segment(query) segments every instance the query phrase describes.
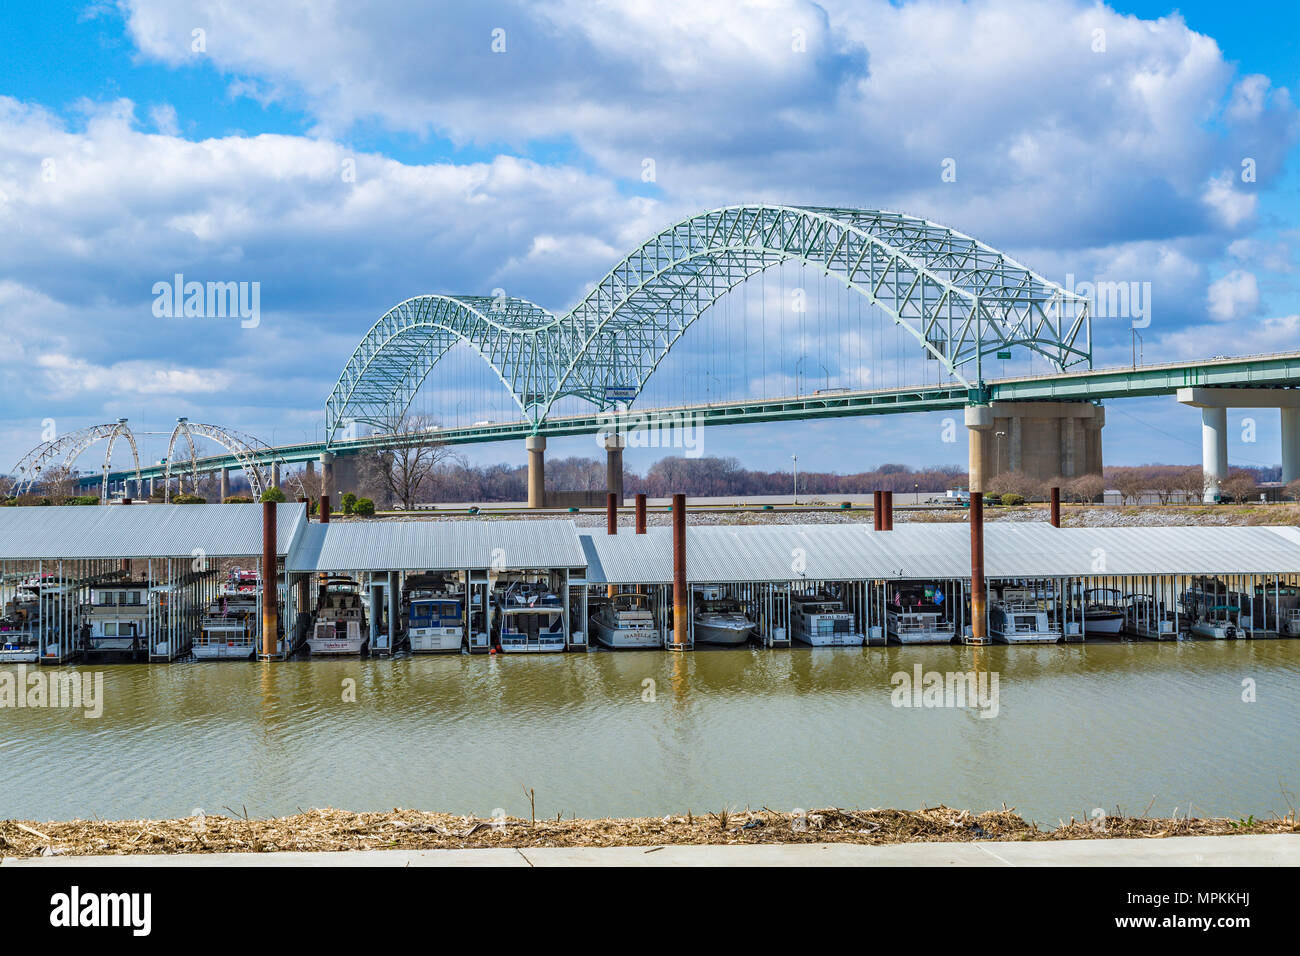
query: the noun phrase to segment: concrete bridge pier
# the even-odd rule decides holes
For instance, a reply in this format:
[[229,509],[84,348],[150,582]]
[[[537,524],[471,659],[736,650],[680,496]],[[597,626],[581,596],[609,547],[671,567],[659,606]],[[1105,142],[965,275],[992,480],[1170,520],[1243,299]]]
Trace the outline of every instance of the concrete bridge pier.
[[1227,445],[1227,409],[1232,408],[1276,408],[1280,410],[1281,432],[1282,481],[1284,485],[1300,477],[1300,389],[1282,388],[1180,388],[1175,395],[1180,403],[1200,409],[1202,414],[1202,439],[1204,487],[1203,502],[1213,504],[1221,493],[1221,482],[1228,477],[1229,467]]
[[279,489],[280,483],[280,467],[279,462],[272,462],[270,470],[270,485]]
[[230,469],[224,467],[220,469],[220,499],[223,503],[230,495]]
[[1105,421],[1104,407],[1088,402],[996,402],[986,405],[968,406],[965,411],[965,423],[968,429],[970,490],[984,492],[988,483],[999,474],[1015,472],[1037,480],[1068,479],[1088,474],[1102,474],[1101,432]]
[[320,488],[315,484],[316,480],[315,471],[315,461],[308,460],[305,464],[303,484],[309,498],[313,498],[318,496],[320,492]]
[[624,498],[623,467],[623,450],[626,443],[625,438],[617,433],[609,433],[604,440],[604,444],[607,454],[607,492],[616,496],[616,501],[621,504]]
[[526,448],[528,452],[528,508],[545,508],[544,458],[546,446],[546,437],[539,435],[531,435],[526,438]]
[[335,496],[334,481],[334,455],[329,452],[322,452],[319,457],[321,468],[321,494],[333,500]]

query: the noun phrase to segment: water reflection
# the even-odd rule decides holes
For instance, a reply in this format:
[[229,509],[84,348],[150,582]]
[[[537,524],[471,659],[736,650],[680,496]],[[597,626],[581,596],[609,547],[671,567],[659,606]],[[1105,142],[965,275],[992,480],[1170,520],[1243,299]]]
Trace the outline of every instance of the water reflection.
[[[44,819],[83,816],[136,817],[235,807],[264,816],[319,804],[364,809],[416,806],[487,815],[495,807],[523,813],[522,786],[536,788],[539,813],[610,815],[715,810],[721,806],[911,806],[939,802],[984,808],[1006,802],[1048,823],[1098,807],[1168,813],[1174,806],[1237,816],[1286,809],[1280,786],[1296,789],[1300,646],[1300,641],[1179,642],[1074,645],[697,651],[692,654],[598,652],[518,658],[449,657],[105,667],[103,719],[63,710],[0,709],[0,815]],[[998,675],[997,718],[981,718],[976,708],[898,708],[891,703],[893,674],[927,671]],[[1245,679],[1256,682],[1258,700],[1242,701]]]

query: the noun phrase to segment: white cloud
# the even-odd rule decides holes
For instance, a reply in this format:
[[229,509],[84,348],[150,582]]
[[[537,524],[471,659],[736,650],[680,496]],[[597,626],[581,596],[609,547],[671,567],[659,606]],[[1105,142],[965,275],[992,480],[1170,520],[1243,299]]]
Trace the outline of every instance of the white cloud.
[[1259,310],[1260,298],[1257,277],[1249,271],[1237,269],[1211,283],[1208,292],[1208,310],[1210,317],[1218,321],[1228,321],[1252,316]]

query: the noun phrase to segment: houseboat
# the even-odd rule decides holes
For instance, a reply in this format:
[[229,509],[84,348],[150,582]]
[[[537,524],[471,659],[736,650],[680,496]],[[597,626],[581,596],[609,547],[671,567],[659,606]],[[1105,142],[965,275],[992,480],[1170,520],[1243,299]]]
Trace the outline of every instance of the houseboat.
[[1084,591],[1084,604],[1083,615],[1085,634],[1112,635],[1119,635],[1124,629],[1125,618],[1121,590],[1107,588],[1097,588]]
[[618,593],[591,617],[591,629],[597,641],[602,645],[612,649],[661,647],[663,643],[663,633],[655,624],[648,594],[634,593]]
[[956,624],[946,619],[943,606],[945,599],[941,588],[936,585],[920,585],[915,587],[896,590],[891,601],[886,604],[886,621],[887,639],[896,641],[901,644],[937,644],[949,643],[956,638]]
[[85,653],[93,655],[107,655],[133,658],[148,651],[149,624],[151,613],[151,588],[147,581],[119,581],[91,587],[91,602],[84,609],[82,631]]
[[706,587],[695,591],[696,608],[694,614],[694,641],[698,643],[729,646],[741,645],[747,642],[755,626],[747,617],[737,600],[724,595],[721,588]]
[[503,653],[540,653],[564,651],[567,639],[562,601],[559,596],[543,583],[516,580],[498,589],[498,625],[496,646]]
[[258,618],[258,601],[259,579],[256,572],[247,572],[235,568],[219,589],[217,599],[209,605],[200,623],[199,635],[191,649],[197,660],[249,659],[257,653],[260,634]]
[[442,578],[432,579],[420,575],[409,582],[406,597],[405,629],[411,653],[448,653],[461,651],[465,628],[464,594],[456,591]]
[[307,642],[312,656],[325,656],[360,655],[368,642],[368,634],[364,607],[357,582],[350,577],[329,575],[319,587],[316,610]]
[[1007,644],[1038,643],[1056,643],[1062,636],[1060,627],[1051,623],[1049,614],[1035,602],[1002,599],[991,603],[989,609],[989,630],[992,637]]
[[800,642],[813,646],[862,646],[865,635],[855,632],[853,615],[845,611],[843,603],[826,594],[791,595],[791,617],[793,637]]

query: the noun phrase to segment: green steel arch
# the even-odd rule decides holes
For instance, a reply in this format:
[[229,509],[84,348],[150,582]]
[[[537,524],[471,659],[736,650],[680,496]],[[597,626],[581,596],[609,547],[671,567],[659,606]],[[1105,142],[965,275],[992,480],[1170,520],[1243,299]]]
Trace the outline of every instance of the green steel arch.
[[349,361],[326,405],[328,438],[347,420],[386,423],[403,411],[435,363],[456,341],[468,341],[496,371],[535,430],[561,396],[578,396],[604,409],[638,394],[672,346],[711,304],[738,284],[772,266],[791,260],[818,268],[877,305],[964,385],[974,387],[964,372],[973,365],[975,383],[983,382],[982,357],[1017,344],[1038,352],[1061,370],[1092,361],[1089,301],[1049,281],[980,241],[924,219],[879,210],[742,204],[708,211],[677,222],[640,246],[609,271],[574,308],[560,318],[525,300],[502,297],[421,296],[396,306],[371,329]]

